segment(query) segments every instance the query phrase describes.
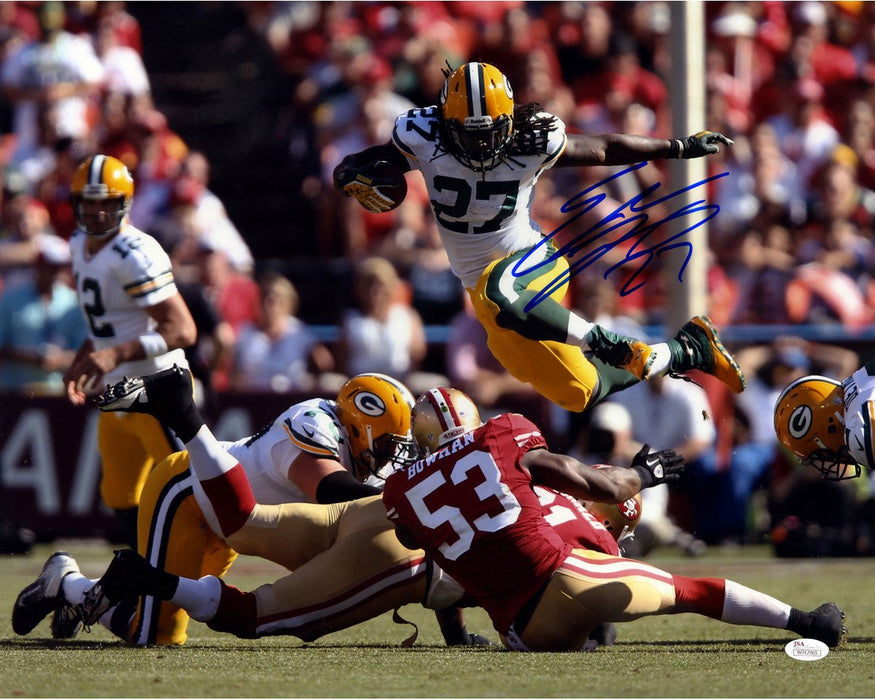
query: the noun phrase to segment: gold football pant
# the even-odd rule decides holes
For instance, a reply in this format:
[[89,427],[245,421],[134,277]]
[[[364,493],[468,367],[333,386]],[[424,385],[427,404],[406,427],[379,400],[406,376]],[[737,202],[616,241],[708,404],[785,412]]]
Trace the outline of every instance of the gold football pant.
[[132,413],[110,412],[100,414],[98,418],[98,448],[102,463],[102,473],[100,485],[101,499],[112,510],[124,511],[138,506],[147,477],[155,465],[180,447],[172,432],[151,415]]
[[[326,505],[309,504],[255,505],[245,525],[225,540],[212,532],[193,493],[200,486],[189,470],[188,452],[173,453],[153,470],[143,491],[138,522],[138,550],[150,563],[171,573],[196,579],[209,574],[222,578],[239,552],[266,558],[295,572],[255,591],[258,613],[225,631],[248,637],[270,634],[292,634],[308,640],[358,623],[405,604],[425,602],[427,581],[440,582],[446,592],[447,584],[433,571],[421,550],[409,551],[398,542],[379,495],[346,503]],[[149,596],[142,597],[129,634],[132,644],[185,644],[188,615],[177,607]]]
[[[568,289],[568,263],[549,245],[546,249],[547,256],[555,255],[555,259],[538,266],[536,270],[522,275],[514,271],[517,264],[524,270],[533,266],[521,260],[527,251],[519,252],[492,263],[483,272],[475,288],[467,290],[479,320],[486,330],[489,349],[510,374],[532,386],[541,394],[564,409],[577,412],[586,408],[599,384],[599,373],[578,346],[566,344],[569,311],[560,304]],[[525,308],[539,292],[549,286],[552,290],[547,297],[537,303],[527,312]]]
[[[160,462],[150,474],[142,493],[138,517],[138,552],[152,564],[170,573],[195,579],[210,574],[222,577],[236,557],[236,552],[210,529],[194,496],[197,480],[189,471],[189,456],[187,452],[175,452]],[[137,645],[154,644],[184,644],[187,638],[186,631],[189,617],[186,612],[171,604],[149,596],[141,598],[130,634],[130,642]]]
[[398,542],[380,495],[332,505],[292,504],[277,506],[257,505],[245,526],[227,540],[239,551],[266,557],[292,568],[292,573],[272,583],[260,586],[251,594],[235,593],[242,598],[254,596],[253,616],[234,615],[230,626],[217,619],[209,623],[211,627],[246,637],[287,634],[309,641],[335,631],[347,628],[409,603],[424,603],[432,568],[421,550],[409,550]]
[[[650,565],[638,561],[587,550],[575,549],[552,575],[526,626],[517,638],[527,649],[541,651],[576,651],[583,647],[593,629],[602,622],[620,622],[633,620],[644,616],[676,612],[676,592],[673,575]],[[517,648],[512,642],[516,632],[512,631],[503,639],[508,647]]]

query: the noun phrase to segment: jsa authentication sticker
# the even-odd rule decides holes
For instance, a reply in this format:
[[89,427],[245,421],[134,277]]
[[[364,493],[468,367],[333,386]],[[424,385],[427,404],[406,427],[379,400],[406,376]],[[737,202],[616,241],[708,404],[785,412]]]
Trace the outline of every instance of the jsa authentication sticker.
[[819,640],[805,638],[793,640],[785,645],[785,653],[790,657],[796,660],[807,661],[814,661],[819,660],[827,656],[829,649],[827,645]]

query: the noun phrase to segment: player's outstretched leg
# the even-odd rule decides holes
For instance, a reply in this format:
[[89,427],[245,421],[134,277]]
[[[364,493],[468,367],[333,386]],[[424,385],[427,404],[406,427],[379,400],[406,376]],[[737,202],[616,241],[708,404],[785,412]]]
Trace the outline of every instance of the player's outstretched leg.
[[147,595],[167,600],[171,597],[178,583],[178,577],[166,573],[152,566],[140,555],[131,549],[114,550],[114,558],[101,578],[86,592],[84,602],[78,607],[85,625],[94,625],[109,608],[123,600]]
[[746,384],[744,376],[737,362],[722,344],[717,331],[708,317],[699,315],[694,317],[681,327],[670,344],[672,353],[669,369],[672,375],[682,374],[693,369],[701,370],[716,377],[736,393],[742,392]]
[[[48,559],[36,580],[20,592],[13,607],[12,626],[15,634],[24,635],[29,633],[48,615],[68,605],[61,592],[62,581],[67,574],[79,572],[79,568],[74,558],[68,552],[60,551],[52,554]],[[73,637],[81,626],[81,618],[75,624],[63,625],[61,620],[52,624],[53,637],[58,638]]]
[[175,365],[170,368],[150,375],[124,379],[112,385],[108,385],[105,391],[97,396],[97,404],[101,411],[110,412],[116,411],[144,413],[151,415],[173,430],[184,443],[189,441],[197,432],[203,423],[195,405],[192,390],[192,379],[189,371]]

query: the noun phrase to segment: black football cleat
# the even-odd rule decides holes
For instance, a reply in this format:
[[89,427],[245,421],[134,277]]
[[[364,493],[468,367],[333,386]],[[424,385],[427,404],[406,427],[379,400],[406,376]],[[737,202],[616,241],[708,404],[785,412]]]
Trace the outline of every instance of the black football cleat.
[[787,628],[805,638],[818,640],[830,647],[838,646],[848,631],[843,622],[845,615],[834,602],[823,604],[811,612],[804,612],[794,609],[791,613],[791,620]]
[[194,400],[192,378],[189,370],[174,365],[173,367],[145,376],[124,379],[106,387],[105,391],[96,397],[96,402],[101,411],[110,412],[120,411],[149,414],[175,432],[182,442],[187,442],[203,426],[203,421],[197,410]]

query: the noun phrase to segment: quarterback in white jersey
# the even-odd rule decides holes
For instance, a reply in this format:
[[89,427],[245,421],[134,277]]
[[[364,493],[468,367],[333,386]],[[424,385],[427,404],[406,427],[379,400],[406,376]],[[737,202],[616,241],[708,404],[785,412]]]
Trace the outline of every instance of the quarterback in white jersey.
[[787,386],[776,401],[774,416],[775,431],[781,443],[791,450],[803,463],[820,471],[824,479],[839,480],[859,477],[865,468],[870,475],[875,469],[875,360],[871,360],[842,382],[821,375],[810,375],[799,378]]
[[[175,284],[169,257],[156,240],[129,224],[128,216],[134,193],[134,181],[124,164],[112,157],[97,154],[83,162],[73,174],[70,197],[78,227],[71,239],[72,269],[79,304],[90,332],[63,377],[69,401],[84,406],[87,396],[105,384],[144,372],[153,372],[176,365],[187,367],[183,348],[196,342],[196,325]],[[179,447],[172,435],[151,416],[101,415],[98,425],[98,443],[102,463],[101,496],[106,505],[116,511],[127,542],[135,547],[137,506],[146,477],[154,465]]]
[[568,310],[562,303],[570,275],[567,261],[543,236],[530,211],[536,181],[547,168],[630,164],[653,159],[703,157],[733,143],[722,134],[705,131],[683,139],[666,139],[625,134],[567,135],[563,122],[534,103],[515,105],[509,79],[490,63],[469,62],[448,73],[437,105],[408,111],[397,118],[391,141],[345,157],[334,171],[335,186],[373,212],[388,211],[398,204],[382,191],[376,164],[386,161],[402,173],[416,168],[422,172],[437,225],[453,271],[470,294],[478,318],[487,331],[490,350],[509,372],[564,408],[580,412],[611,393],[653,375],[700,369],[717,377],[737,393],[744,389],[744,377],[707,317],[695,316],[669,341],[652,345],[611,332]]

